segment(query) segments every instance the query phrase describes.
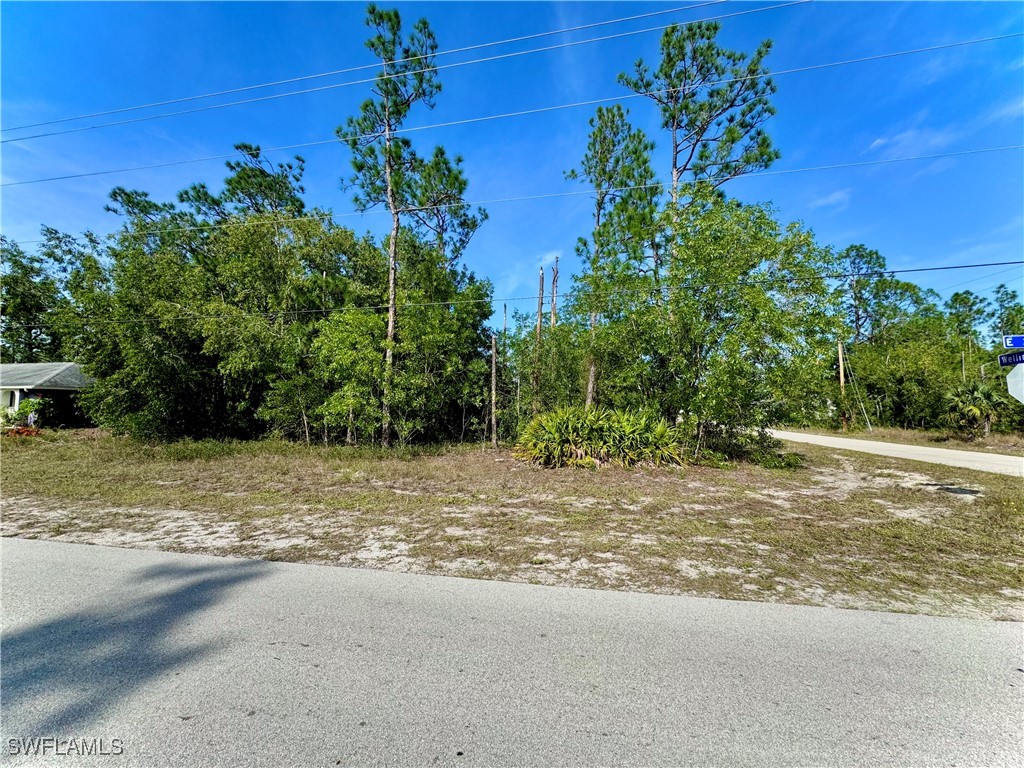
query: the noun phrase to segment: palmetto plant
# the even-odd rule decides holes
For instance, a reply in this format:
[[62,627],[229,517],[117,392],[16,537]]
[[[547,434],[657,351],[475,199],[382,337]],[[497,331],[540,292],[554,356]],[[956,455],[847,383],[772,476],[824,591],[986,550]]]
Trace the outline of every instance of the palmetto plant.
[[966,436],[973,438],[981,431],[987,437],[990,432],[992,422],[996,419],[1000,407],[1006,403],[1005,398],[993,387],[981,381],[959,386],[947,393],[944,402],[946,410],[945,419],[949,425]]
[[516,447],[516,456],[547,467],[567,466],[593,468],[610,462],[628,467],[643,463],[680,465],[684,463],[685,447],[683,434],[665,420],[645,412],[608,410],[603,408],[566,407],[535,417],[525,428]]

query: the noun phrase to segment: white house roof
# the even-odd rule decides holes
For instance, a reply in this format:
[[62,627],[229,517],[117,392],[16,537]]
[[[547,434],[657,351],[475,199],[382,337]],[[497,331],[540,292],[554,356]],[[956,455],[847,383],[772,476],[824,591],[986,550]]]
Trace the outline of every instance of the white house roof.
[[78,364],[69,362],[56,362],[54,363],[12,363],[0,364],[0,388],[11,389],[38,389],[75,390],[91,385],[92,379],[84,374]]

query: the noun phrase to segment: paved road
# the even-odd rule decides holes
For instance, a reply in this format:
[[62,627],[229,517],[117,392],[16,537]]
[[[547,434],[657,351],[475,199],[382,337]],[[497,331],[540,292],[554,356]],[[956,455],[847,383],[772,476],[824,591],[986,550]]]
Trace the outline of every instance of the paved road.
[[846,438],[777,430],[771,430],[772,434],[779,439],[820,445],[829,447],[965,468],[994,473],[1024,477],[1024,457],[1011,456],[996,454],[866,440],[855,438]]
[[123,739],[121,758],[13,760],[13,764],[174,766],[533,765],[1021,765],[1024,679],[1021,624],[544,587],[363,570],[227,559],[4,538],[1,545],[3,585],[3,751],[11,738],[41,737]]

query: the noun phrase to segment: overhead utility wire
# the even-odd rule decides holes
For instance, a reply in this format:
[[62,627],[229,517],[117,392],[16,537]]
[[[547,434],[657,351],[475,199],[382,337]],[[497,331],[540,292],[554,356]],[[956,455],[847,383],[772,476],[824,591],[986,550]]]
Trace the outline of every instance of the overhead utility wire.
[[[936,293],[941,294],[960,288],[964,286],[1004,275],[1018,270],[1013,265],[1010,268],[972,279],[955,284],[933,289]],[[983,290],[990,290],[1000,283],[996,283],[989,286]]]
[[[951,265],[936,267],[827,274],[802,277],[793,276],[711,283],[687,282],[673,287],[677,290],[696,288],[741,287],[752,285],[777,284],[845,279],[851,277],[867,278],[876,277],[881,278],[899,274],[930,272],[1024,264],[1020,261]],[[178,315],[166,317],[153,316],[116,319],[88,317],[77,318],[100,324],[129,324],[178,320],[204,320],[237,319],[245,317],[264,317],[271,318],[311,314],[326,314],[353,311],[386,310],[390,306],[386,304],[362,306],[324,307],[314,309],[286,310],[271,312],[242,312],[214,315]],[[538,296],[467,299],[427,302],[409,302],[395,305],[399,308],[448,307],[458,305],[489,303],[504,303],[536,300]],[[644,288],[607,290],[603,295],[609,297],[615,294],[654,294],[652,290]],[[52,326],[53,322],[32,324],[10,324],[5,327],[13,328],[40,328]]]
[[[1010,34],[874,55],[865,57],[787,69],[762,75],[747,76],[711,82],[705,85],[713,86],[763,77],[772,77],[881,60],[1016,37],[1022,37],[1024,33]],[[543,113],[620,101],[640,97],[669,93],[674,89],[664,89],[655,91],[632,93],[611,97],[458,120],[394,130],[394,134],[409,133]],[[3,183],[0,187],[17,186],[155,169],[190,164],[238,158],[238,152],[130,167]],[[328,139],[261,149],[265,153],[301,149],[340,143],[338,138]],[[356,139],[375,137],[369,134]]]
[[[843,169],[906,162],[947,158],[1024,149],[1024,144],[999,147],[982,148],[935,154],[882,159],[788,169],[757,171],[736,174],[733,178],[741,178]],[[265,225],[269,223],[284,224],[299,221],[324,221],[342,218],[388,213],[388,209],[379,208],[372,210],[336,214],[330,213],[307,216],[300,216],[271,221],[263,220],[201,224],[159,229],[150,234],[168,234],[178,232],[210,230],[214,229]],[[584,189],[571,191],[461,202],[401,209],[398,213],[414,213],[463,206],[479,206],[510,202],[521,202],[593,194],[596,190]],[[613,193],[635,190],[663,188],[664,184],[660,182],[651,184],[614,187],[605,191]],[[40,240],[19,240],[20,245],[45,242]]]
[[356,85],[375,83],[381,80],[484,63],[593,43],[633,36],[706,21],[728,18],[809,3],[813,0],[794,0],[787,3],[714,16],[690,22],[675,23],[576,41],[571,41],[547,46],[425,68],[408,73],[384,73],[377,76],[333,84],[262,96],[171,112],[29,135],[0,140],[0,144],[23,141],[116,126],[139,123],[162,118],[178,116],[273,100],[290,96],[321,92]]
[[[217,97],[259,89],[360,71],[380,67],[380,62],[300,76],[202,94],[60,118],[16,126],[0,128],[3,132],[21,130],[72,121],[93,118]],[[712,0],[694,5],[661,10],[648,13],[597,22],[461,47],[437,52],[430,55],[436,57],[460,53],[567,33],[643,19],[666,14],[691,10],[722,3],[727,0]],[[395,64],[419,60],[426,56],[413,56],[389,62]]]

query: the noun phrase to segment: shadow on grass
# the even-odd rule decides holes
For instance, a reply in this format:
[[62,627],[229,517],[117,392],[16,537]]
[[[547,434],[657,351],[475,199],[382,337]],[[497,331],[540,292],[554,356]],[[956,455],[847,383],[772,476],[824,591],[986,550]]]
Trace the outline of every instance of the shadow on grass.
[[185,643],[168,639],[170,634],[225,598],[230,588],[267,576],[268,564],[256,561],[234,561],[223,564],[195,566],[162,565],[140,571],[136,581],[143,595],[139,599],[69,612],[51,620],[5,634],[0,643],[0,690],[3,700],[5,737],[30,737],[119,736],[115,734],[83,734],[79,731],[101,718],[107,709],[121,702],[154,679],[177,672],[223,646],[221,642]]

